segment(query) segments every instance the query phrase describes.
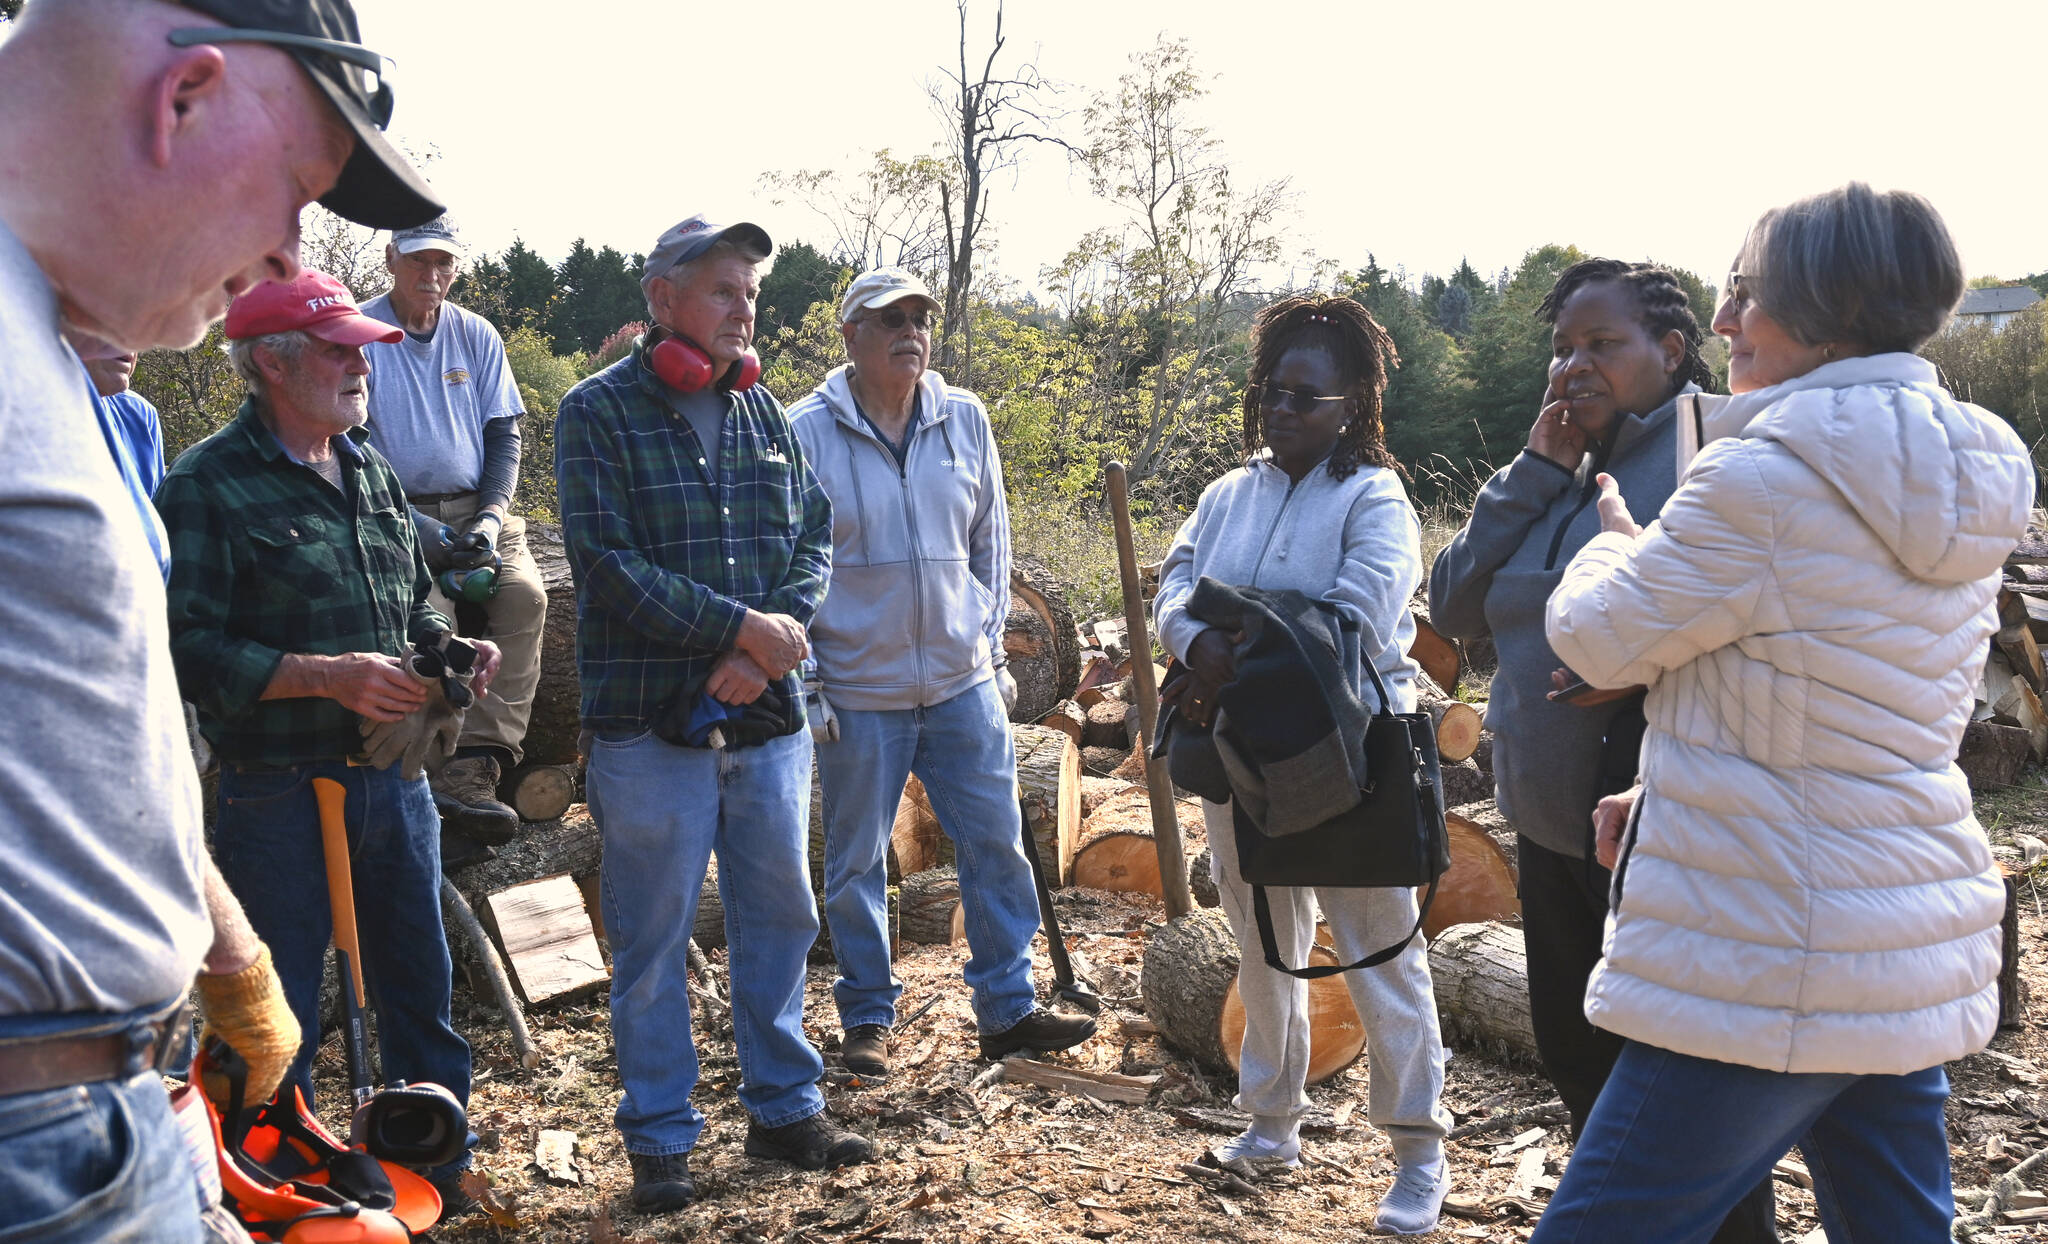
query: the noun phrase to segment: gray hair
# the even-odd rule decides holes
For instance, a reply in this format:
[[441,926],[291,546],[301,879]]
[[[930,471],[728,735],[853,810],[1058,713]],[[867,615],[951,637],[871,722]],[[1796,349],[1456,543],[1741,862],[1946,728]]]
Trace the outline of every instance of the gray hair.
[[1941,328],[1964,293],[1965,279],[1960,256],[1940,215],[1925,197],[1906,191],[1877,192],[1862,182],[1855,182],[1766,211],[1749,232],[1737,260],[1737,269],[1761,309],[1805,346],[1840,340],[1878,353],[1914,351]]
[[244,382],[248,395],[264,397],[266,382],[253,355],[258,347],[268,349],[286,363],[297,362],[312,338],[301,329],[228,341],[225,348],[234,370]]
[[756,266],[768,258],[768,253],[727,236],[721,239],[696,257],[678,264],[659,276],[644,276],[641,285],[650,316],[655,313],[652,295],[653,284],[657,281],[666,281],[673,289],[680,290],[687,287],[701,269],[717,259],[736,257]]

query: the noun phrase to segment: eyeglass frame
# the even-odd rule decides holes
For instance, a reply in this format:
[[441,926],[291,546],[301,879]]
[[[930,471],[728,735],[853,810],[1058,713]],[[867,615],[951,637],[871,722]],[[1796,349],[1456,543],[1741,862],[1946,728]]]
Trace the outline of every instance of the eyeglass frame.
[[172,46],[185,47],[206,44],[260,44],[324,55],[377,76],[378,87],[375,93],[364,91],[364,103],[370,120],[380,130],[387,129],[396,107],[391,72],[396,62],[391,58],[359,44],[288,32],[236,27],[187,27],[170,30],[168,39]]
[[1738,313],[1750,306],[1753,301],[1753,295],[1746,290],[1744,273],[1732,271],[1727,274],[1724,296]]
[[[1351,394],[1340,394],[1309,397],[1297,391],[1266,384],[1253,385],[1260,410],[1270,409],[1286,413],[1307,414],[1314,410],[1319,403],[1350,400]],[[1276,403],[1270,399],[1277,394],[1286,394],[1285,399]]]
[[[855,321],[856,325],[876,321],[889,332],[897,332],[907,325],[915,326],[919,331],[929,334],[935,329],[939,317],[936,311],[926,309],[920,312],[924,322],[918,325],[909,312],[898,306],[891,306],[869,310]],[[901,317],[896,324],[888,324],[888,317]]]

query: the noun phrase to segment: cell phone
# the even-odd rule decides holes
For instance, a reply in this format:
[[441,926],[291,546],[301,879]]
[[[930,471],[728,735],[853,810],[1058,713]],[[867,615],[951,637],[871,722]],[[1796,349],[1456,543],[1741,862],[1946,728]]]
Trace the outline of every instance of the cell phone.
[[1593,686],[1574,674],[1572,678],[1563,688],[1554,689],[1547,693],[1547,698],[1552,701],[1568,703],[1579,703],[1600,694],[1602,690]]

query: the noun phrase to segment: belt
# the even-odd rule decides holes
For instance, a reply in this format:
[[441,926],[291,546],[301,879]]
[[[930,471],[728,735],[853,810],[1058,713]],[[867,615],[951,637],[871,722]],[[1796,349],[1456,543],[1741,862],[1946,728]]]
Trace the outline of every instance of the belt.
[[408,499],[412,505],[439,505],[450,501],[479,495],[479,490],[471,489],[453,492],[432,494],[409,494]]
[[146,1068],[165,1070],[178,1046],[178,1038],[190,1025],[190,1002],[182,1000],[168,1015],[114,1032],[84,1035],[63,1033],[0,1043],[0,1097],[37,1092],[124,1078]]

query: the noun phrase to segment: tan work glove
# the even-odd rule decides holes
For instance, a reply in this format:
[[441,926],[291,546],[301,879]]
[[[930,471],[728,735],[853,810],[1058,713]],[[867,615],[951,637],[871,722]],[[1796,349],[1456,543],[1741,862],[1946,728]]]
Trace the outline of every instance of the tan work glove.
[[[426,702],[396,722],[374,722],[364,718],[361,724],[365,756],[370,766],[381,769],[400,762],[402,776],[409,781],[418,779],[428,768],[437,768],[453,756],[465,714],[448,701],[443,678],[424,676],[419,669],[420,656],[416,653],[405,658],[405,671],[427,690]],[[466,687],[472,675],[450,675]]]
[[[301,1046],[301,1028],[285,998],[266,945],[253,963],[237,972],[224,975],[201,974],[196,984],[206,1022],[201,1035],[202,1048],[209,1036],[216,1036],[242,1057],[249,1067],[245,1106],[266,1102],[275,1094]],[[228,1106],[228,1095],[225,1077],[207,1075],[204,1091],[224,1111]]]

